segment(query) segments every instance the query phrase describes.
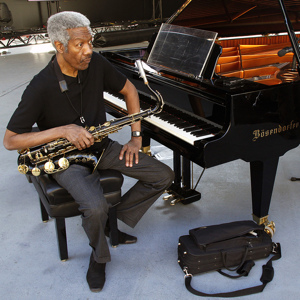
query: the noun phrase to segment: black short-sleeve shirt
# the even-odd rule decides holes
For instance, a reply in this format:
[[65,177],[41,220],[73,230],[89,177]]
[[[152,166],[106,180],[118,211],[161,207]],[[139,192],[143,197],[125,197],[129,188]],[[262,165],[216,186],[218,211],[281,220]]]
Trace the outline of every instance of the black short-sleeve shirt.
[[[83,126],[97,126],[104,123],[106,119],[103,97],[103,91],[119,92],[124,86],[126,81],[126,77],[116,69],[100,54],[93,52],[92,58],[88,68],[78,72],[78,76],[75,78],[63,75],[68,87],[67,95],[61,92],[58,80],[56,76],[54,68],[53,57],[47,66],[38,74],[34,77],[25,90],[18,106],[11,118],[8,124],[7,129],[19,134],[31,131],[35,122],[40,130],[44,130],[72,123]],[[81,123],[79,118],[81,111],[85,121],[85,125]]]

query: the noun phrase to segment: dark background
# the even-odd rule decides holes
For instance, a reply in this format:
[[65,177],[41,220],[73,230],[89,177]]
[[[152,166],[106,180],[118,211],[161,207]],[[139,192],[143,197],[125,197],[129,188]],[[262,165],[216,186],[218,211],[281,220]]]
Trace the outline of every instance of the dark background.
[[[153,0],[63,0],[59,1],[60,11],[76,11],[84,14],[91,20],[92,24],[104,22],[114,22],[142,20],[150,20],[153,16]],[[43,1],[39,2],[30,2],[27,0],[5,0],[4,3],[6,3],[12,14],[13,23],[10,25],[15,29],[23,29],[40,28],[45,25],[48,17],[47,3]],[[169,18],[186,0],[162,0],[162,18]],[[50,1],[49,0],[52,14],[57,11],[55,1]],[[156,18],[159,14],[158,8],[156,11]],[[160,1],[156,0],[156,4]]]

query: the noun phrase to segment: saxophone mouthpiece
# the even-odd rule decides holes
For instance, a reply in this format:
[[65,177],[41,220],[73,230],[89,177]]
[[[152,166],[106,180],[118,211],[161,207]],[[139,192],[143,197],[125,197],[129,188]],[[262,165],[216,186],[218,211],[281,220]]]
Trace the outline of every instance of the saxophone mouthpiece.
[[142,62],[141,60],[136,60],[136,64],[139,70],[140,77],[143,79],[145,84],[148,85],[148,81],[143,67]]

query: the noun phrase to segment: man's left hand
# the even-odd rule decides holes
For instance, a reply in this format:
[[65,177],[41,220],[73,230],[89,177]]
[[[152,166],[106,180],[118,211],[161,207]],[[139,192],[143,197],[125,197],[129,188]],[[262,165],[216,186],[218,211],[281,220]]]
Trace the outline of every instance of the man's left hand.
[[120,153],[119,158],[121,161],[123,158],[125,153],[125,165],[128,167],[132,167],[133,165],[134,157],[135,159],[135,164],[138,164],[139,160],[139,156],[138,155],[142,145],[142,137],[133,137],[128,143],[124,145]]

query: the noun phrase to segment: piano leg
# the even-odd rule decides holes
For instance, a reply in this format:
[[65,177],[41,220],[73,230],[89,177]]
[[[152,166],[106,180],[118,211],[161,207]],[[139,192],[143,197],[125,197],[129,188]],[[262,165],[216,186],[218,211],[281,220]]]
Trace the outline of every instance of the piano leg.
[[193,202],[197,201],[201,199],[201,195],[202,194],[191,188],[191,164],[190,160],[186,159],[185,157],[181,157],[177,152],[173,152],[173,169],[175,174],[175,178],[173,183],[167,192],[171,195],[169,196],[165,196],[163,200],[171,200],[170,204],[174,206],[177,202],[181,202],[183,204],[189,204]]
[[253,217],[254,221],[260,224],[266,225],[266,231],[268,231],[271,236],[275,231],[275,226],[274,222],[268,222],[268,214],[271,201],[274,184],[275,180],[279,157],[264,161],[256,161],[250,162],[251,182],[252,199]]
[[187,159],[184,157],[182,157],[182,166],[183,170],[182,175],[182,179],[183,187],[188,190],[189,189],[191,189],[191,162]]
[[172,187],[176,188],[176,189],[181,187],[181,157],[178,153],[174,152],[173,153],[173,168],[175,175],[174,182],[174,186]]
[[163,197],[163,200],[169,200],[171,201],[170,204],[173,205],[180,201],[180,200],[177,193],[174,191],[178,191],[181,187],[181,161],[179,153],[173,152],[173,170],[175,175],[174,180],[174,181],[167,191],[166,191],[169,195]]

